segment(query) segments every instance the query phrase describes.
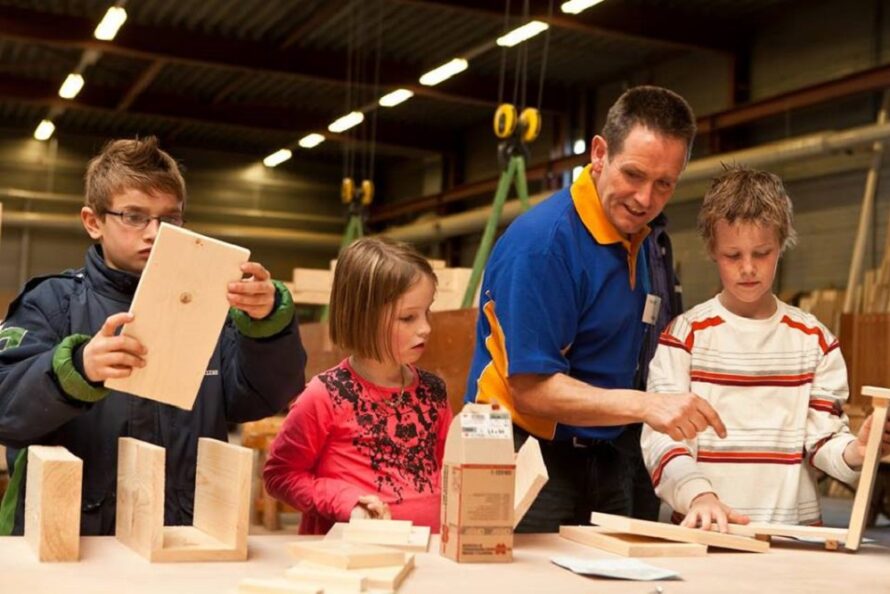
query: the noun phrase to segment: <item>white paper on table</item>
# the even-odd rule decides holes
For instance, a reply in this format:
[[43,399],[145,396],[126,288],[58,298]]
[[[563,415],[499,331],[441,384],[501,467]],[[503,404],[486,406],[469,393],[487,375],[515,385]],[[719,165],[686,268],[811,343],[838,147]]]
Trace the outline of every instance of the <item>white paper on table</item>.
[[660,580],[678,578],[679,574],[673,570],[663,569],[635,559],[598,559],[594,560],[582,558],[565,556],[551,557],[551,562],[576,573],[584,575],[594,575],[604,577],[629,580],[646,581]]

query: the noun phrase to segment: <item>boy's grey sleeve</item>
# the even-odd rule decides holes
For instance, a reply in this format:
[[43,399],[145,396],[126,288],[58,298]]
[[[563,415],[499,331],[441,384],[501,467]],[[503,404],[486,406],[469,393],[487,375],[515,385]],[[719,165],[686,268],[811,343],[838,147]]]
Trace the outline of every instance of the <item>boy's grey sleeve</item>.
[[73,357],[76,349],[91,338],[85,335],[65,335],[67,327],[67,309],[64,303],[54,298],[52,292],[42,287],[37,287],[12,304],[9,316],[0,329],[0,443],[13,447],[23,447],[38,442],[45,436],[89,408],[90,403],[102,398],[107,392],[88,383],[75,368]]
[[223,384],[226,406],[226,417],[229,422],[245,422],[276,414],[284,409],[289,401],[304,389],[306,356],[300,337],[298,320],[290,293],[282,283],[274,280],[276,287],[276,304],[271,314],[263,320],[251,320],[242,312],[234,309],[223,331],[221,348]]

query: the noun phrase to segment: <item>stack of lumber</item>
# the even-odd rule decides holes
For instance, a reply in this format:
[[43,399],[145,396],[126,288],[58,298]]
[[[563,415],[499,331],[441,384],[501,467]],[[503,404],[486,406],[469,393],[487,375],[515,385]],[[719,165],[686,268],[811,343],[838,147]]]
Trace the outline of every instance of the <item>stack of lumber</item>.
[[414,567],[414,555],[394,548],[362,543],[338,540],[311,541],[306,540],[287,543],[287,550],[297,561],[296,565],[286,570],[283,578],[258,579],[250,578],[242,580],[238,586],[239,594],[321,594],[327,592],[342,594],[359,594],[367,592],[395,594]]
[[[290,290],[296,304],[327,305],[329,301],[336,260],[333,260],[329,269],[294,268],[293,272],[292,281],[285,284]],[[445,262],[440,260],[429,260],[437,279],[437,289],[435,299],[431,307],[431,311],[442,311],[460,309],[464,295],[472,273],[472,269],[459,267],[451,268],[445,266]]]

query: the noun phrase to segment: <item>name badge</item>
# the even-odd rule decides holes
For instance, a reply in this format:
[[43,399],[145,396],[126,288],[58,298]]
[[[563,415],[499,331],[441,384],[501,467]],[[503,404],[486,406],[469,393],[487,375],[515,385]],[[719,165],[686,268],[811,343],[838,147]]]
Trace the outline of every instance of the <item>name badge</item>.
[[652,294],[647,294],[646,300],[642,316],[642,322],[647,324],[654,325],[657,320],[661,305],[661,299],[659,296]]

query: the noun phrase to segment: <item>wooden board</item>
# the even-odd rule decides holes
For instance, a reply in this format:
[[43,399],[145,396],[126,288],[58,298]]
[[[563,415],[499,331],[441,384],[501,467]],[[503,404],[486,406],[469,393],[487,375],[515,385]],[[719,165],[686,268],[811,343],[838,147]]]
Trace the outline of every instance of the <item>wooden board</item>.
[[307,561],[302,561],[292,568],[287,570],[286,574],[288,578],[299,576],[306,570],[335,572],[339,575],[349,575],[361,578],[364,588],[369,591],[395,592],[415,568],[415,558],[414,554],[407,554],[404,563],[398,565],[341,570]]
[[128,437],[123,437],[118,439],[118,454],[116,520],[115,536],[119,541],[147,559],[151,559],[153,551],[162,549],[164,540],[163,527],[164,517],[165,450],[161,447]]
[[[428,550],[431,533],[430,526],[413,526],[411,522],[402,521],[384,520],[352,519],[349,523],[335,523],[326,536],[324,540],[341,540],[385,546],[408,552],[424,552]],[[408,526],[408,533],[404,532],[403,528],[389,530],[376,527],[371,524],[386,524],[390,522],[405,522]]]
[[847,537],[845,541],[845,548],[852,551],[858,550],[865,527],[880,458],[880,451],[883,432],[883,428],[888,418],[888,405],[890,405],[890,390],[865,385],[862,389],[862,394],[872,398],[873,409],[872,427],[866,447],[866,453],[854,501]]
[[729,524],[729,534],[753,537],[781,537],[842,542],[846,542],[848,530],[844,528],[834,528],[819,526],[806,526],[783,524],[757,523],[751,523],[746,525],[734,524]]
[[288,543],[288,551],[295,559],[342,569],[352,569],[401,565],[405,563],[406,556],[404,552],[384,547],[369,544],[327,540],[316,542],[305,542],[299,541]]
[[356,592],[360,592],[366,589],[366,579],[356,570],[348,570],[302,562],[286,570],[286,579],[311,587],[323,588],[326,592],[330,590]]
[[130,377],[105,380],[106,387],[166,403],[188,410],[192,408],[229,309],[226,296],[228,283],[242,279],[240,265],[249,260],[249,250],[200,235],[178,227],[162,224],[134,297],[130,310],[135,321],[124,326],[122,333],[136,338],[147,348],[146,367],[134,369]]
[[616,532],[597,526],[567,526],[560,526],[560,536],[572,541],[626,557],[677,557],[700,556],[707,554],[707,545],[683,542],[674,542],[652,537]]
[[253,452],[248,448],[201,437],[198,447],[195,492],[194,527],[220,541],[235,553],[237,558],[247,559],[247,538],[250,516],[250,494],[253,463]]
[[268,579],[247,578],[240,580],[237,590],[238,594],[322,594],[324,589],[305,584],[302,584],[282,578],[276,579]]
[[24,536],[41,562],[56,562],[77,561],[79,556],[82,480],[83,461],[63,447],[30,446],[28,450],[27,473],[27,487],[25,499],[25,513]]
[[530,436],[526,440],[516,456],[516,469],[513,528],[516,528],[542,489],[549,479],[549,475],[542,456],[538,440]]
[[590,515],[592,523],[617,532],[659,538],[672,541],[694,543],[747,552],[765,552],[770,549],[768,542],[742,536],[689,528],[657,522],[628,518],[615,515],[594,512]]

